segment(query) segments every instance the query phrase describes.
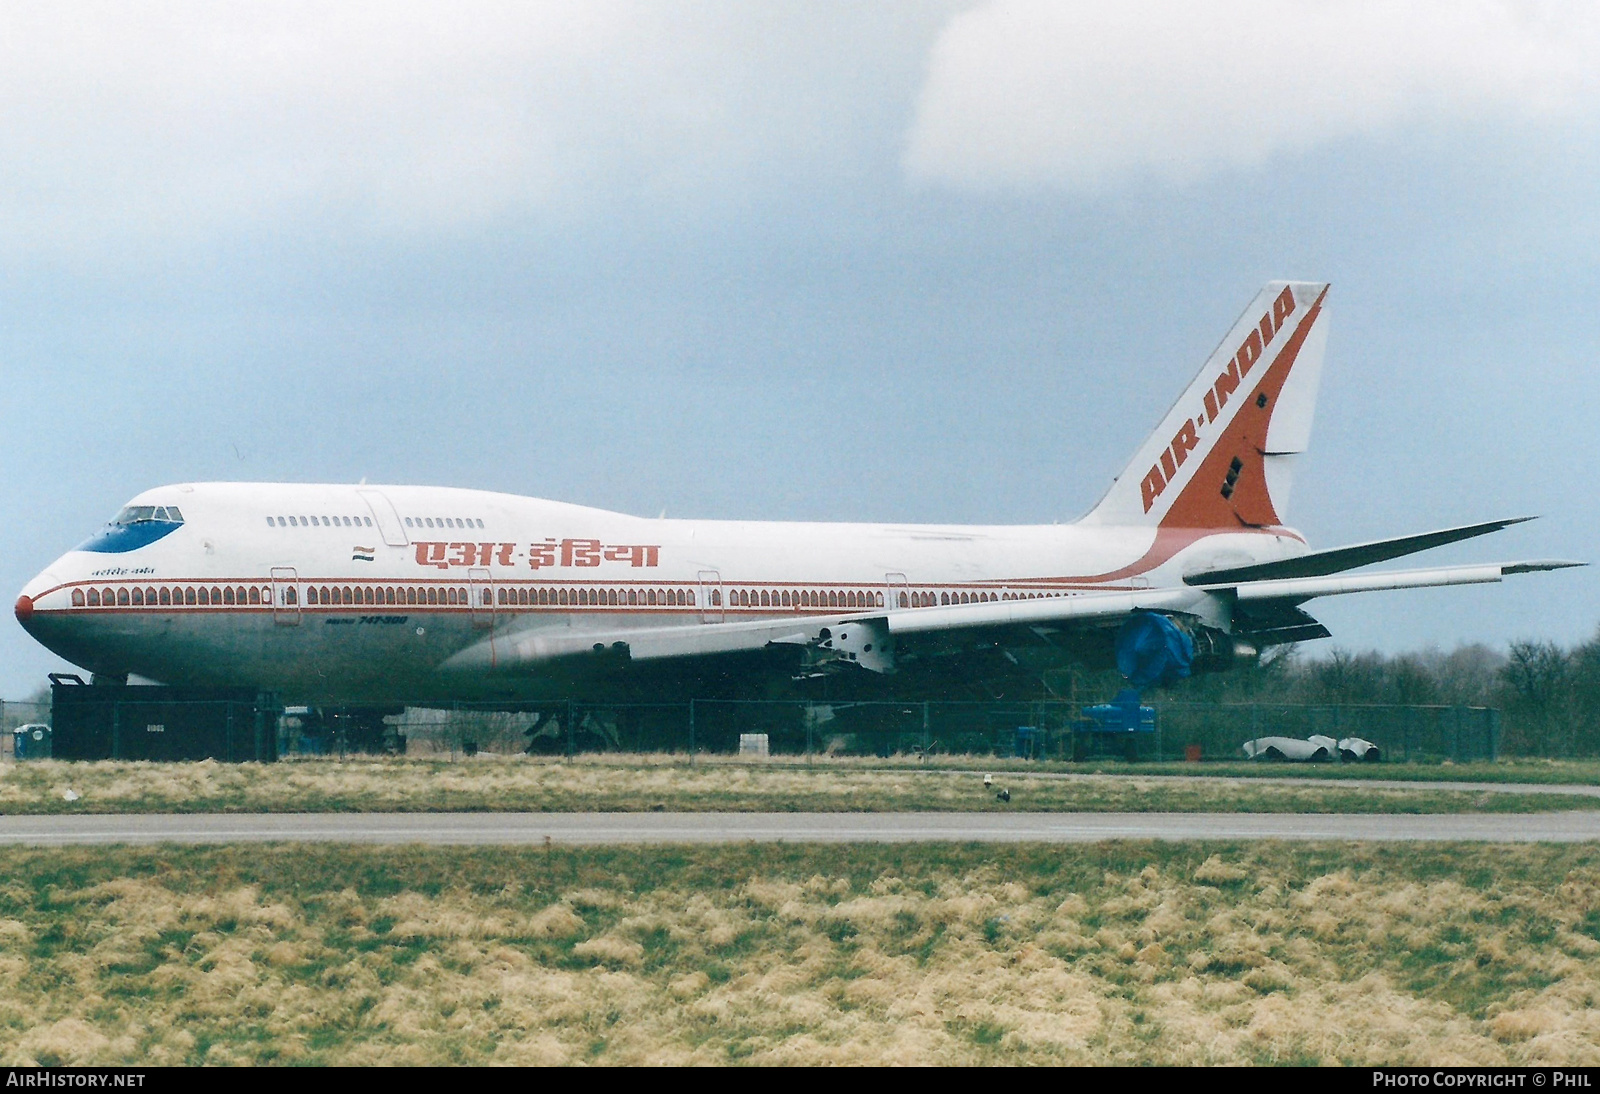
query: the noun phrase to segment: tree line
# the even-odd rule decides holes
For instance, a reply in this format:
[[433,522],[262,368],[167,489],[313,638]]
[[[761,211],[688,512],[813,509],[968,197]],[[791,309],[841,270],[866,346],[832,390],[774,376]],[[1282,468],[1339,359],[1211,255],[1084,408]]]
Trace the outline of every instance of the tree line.
[[1566,649],[1549,640],[1526,639],[1512,642],[1504,652],[1477,643],[1446,652],[1435,649],[1389,655],[1376,652],[1353,652],[1338,646],[1318,656],[1293,645],[1229,672],[1198,676],[1167,692],[1169,700],[1232,703],[1280,703],[1302,705],[1432,705],[1494,707],[1502,712],[1501,750],[1507,754],[1551,757],[1600,755],[1600,635]]

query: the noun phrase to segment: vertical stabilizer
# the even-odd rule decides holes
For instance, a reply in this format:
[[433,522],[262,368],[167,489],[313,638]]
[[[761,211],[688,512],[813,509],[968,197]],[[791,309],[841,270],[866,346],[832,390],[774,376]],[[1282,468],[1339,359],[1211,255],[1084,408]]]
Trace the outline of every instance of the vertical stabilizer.
[[1294,458],[1308,447],[1329,321],[1323,305],[1328,286],[1324,283],[1272,282],[1251,302],[1197,376],[1084,522],[1093,524],[1205,529],[1278,526],[1286,503]]

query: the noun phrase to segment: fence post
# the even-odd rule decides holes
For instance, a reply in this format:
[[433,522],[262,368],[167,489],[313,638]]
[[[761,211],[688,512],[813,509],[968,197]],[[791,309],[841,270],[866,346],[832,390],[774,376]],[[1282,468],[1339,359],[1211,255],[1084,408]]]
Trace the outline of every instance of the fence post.
[[696,700],[691,698],[689,706],[689,750],[691,766],[696,766]]
[[922,733],[922,744],[925,755],[929,747],[931,739],[930,730],[930,709],[929,702],[925,700],[923,704]]
[[1497,708],[1486,708],[1486,727],[1489,750],[1489,758],[1491,762],[1498,762],[1498,750],[1501,734],[1501,711]]
[[575,754],[575,728],[573,723],[575,709],[573,701],[569,698],[566,702],[567,758],[571,760]]

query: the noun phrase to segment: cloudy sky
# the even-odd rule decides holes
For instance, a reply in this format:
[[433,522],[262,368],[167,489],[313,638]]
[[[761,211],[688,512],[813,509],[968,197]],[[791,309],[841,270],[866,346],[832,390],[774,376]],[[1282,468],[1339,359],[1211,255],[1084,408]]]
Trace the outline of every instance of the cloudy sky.
[[[0,5],[0,493],[0,578],[13,590],[144,487],[185,480],[408,481],[500,489],[643,513],[736,518],[991,522],[1070,521],[1091,505],[1264,280],[1329,279],[1334,324],[1315,439],[1288,516],[1320,547],[1507,514],[1544,514],[1544,520],[1438,558],[1592,557],[1600,502],[1590,481],[1600,403],[1600,13],[1592,3],[1492,0],[1050,3],[389,3],[80,4]],[[1318,606],[1342,646],[1395,650],[1532,636],[1586,639],[1600,621],[1598,579],[1582,570],[1480,588],[1372,595]],[[58,665],[8,618],[0,642],[0,696],[20,698]]]

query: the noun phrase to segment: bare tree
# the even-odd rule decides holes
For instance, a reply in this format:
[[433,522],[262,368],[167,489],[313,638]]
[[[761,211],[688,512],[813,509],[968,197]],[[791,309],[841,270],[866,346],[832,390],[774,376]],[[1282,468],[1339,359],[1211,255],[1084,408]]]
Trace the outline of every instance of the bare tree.
[[1528,746],[1538,755],[1551,755],[1565,751],[1560,733],[1566,686],[1570,675],[1567,654],[1551,641],[1519,640],[1511,644],[1503,674],[1517,706],[1527,715]]

